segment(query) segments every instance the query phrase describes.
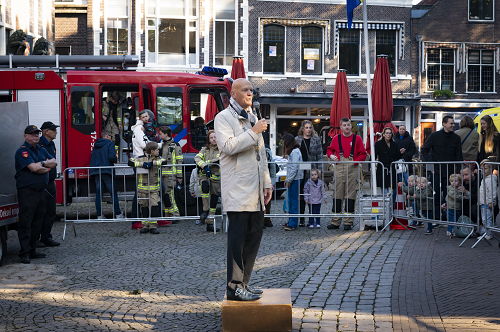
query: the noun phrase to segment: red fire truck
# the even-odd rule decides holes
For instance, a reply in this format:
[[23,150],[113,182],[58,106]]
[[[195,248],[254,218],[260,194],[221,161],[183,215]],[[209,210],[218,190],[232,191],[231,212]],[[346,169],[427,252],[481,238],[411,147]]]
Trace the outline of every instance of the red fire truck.
[[[58,168],[59,175],[66,168],[88,166],[94,142],[99,138],[103,125],[102,112],[106,98],[114,91],[118,91],[122,97],[119,106],[122,112],[122,120],[121,140],[118,152],[119,163],[126,164],[132,153],[129,133],[141,110],[146,109],[152,110],[159,125],[168,125],[172,128],[174,140],[180,143],[185,154],[185,163],[191,163],[195,153],[205,144],[205,136],[197,135],[197,131],[193,130],[194,118],[199,116],[204,117],[208,99],[213,96],[219,111],[228,105],[231,81],[223,78],[223,70],[206,66],[200,74],[184,73],[140,71],[136,69],[138,61],[137,56],[0,56],[0,102],[28,101],[29,123],[39,126],[47,120],[61,125],[56,141]],[[65,194],[69,203],[77,190],[80,197],[88,195],[87,181],[79,181],[88,177],[86,170],[68,174],[66,193],[63,192],[62,177],[57,178],[57,202],[62,203]],[[78,189],[75,185],[74,178],[78,179]]]

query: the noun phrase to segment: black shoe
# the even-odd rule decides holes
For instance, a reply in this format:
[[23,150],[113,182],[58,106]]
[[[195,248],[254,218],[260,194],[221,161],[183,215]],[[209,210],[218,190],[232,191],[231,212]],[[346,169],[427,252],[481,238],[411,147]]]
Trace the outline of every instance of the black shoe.
[[203,211],[200,216],[200,222],[201,224],[205,224],[205,221],[208,216],[209,212],[210,211]]
[[229,290],[229,288],[226,292],[227,298],[228,300],[241,301],[252,301],[259,300],[262,296],[258,294],[254,294],[244,289],[239,288],[235,290],[237,291]]
[[150,231],[149,228],[142,228],[140,231],[141,234],[148,233]]
[[304,222],[300,222],[299,225],[299,227],[305,227],[305,223]]
[[154,229],[150,229],[150,233],[153,234],[159,234],[160,233],[158,229],[156,228],[152,228]]
[[45,258],[47,255],[44,253],[37,252],[35,251],[36,252],[32,252],[29,254],[29,258]]
[[273,227],[273,225],[271,221],[267,222],[264,223],[264,227]]
[[327,229],[339,229],[339,226],[333,224],[329,224],[327,227]]
[[251,293],[254,294],[262,294],[263,292],[263,291],[259,289],[255,289],[247,285],[246,285],[245,289]]
[[[214,228],[213,224],[207,224],[206,230],[208,231],[206,232],[214,232]],[[220,229],[218,228],[216,228],[216,232],[220,232]]]
[[179,222],[179,220],[171,220],[172,222],[172,224],[178,224]]
[[25,256],[21,256],[20,259],[20,263],[25,264],[30,264],[30,260],[29,255],[23,255]]
[[352,228],[352,226],[350,225],[344,225],[344,230],[351,230]]
[[45,244],[46,247],[50,247],[59,246],[60,244],[60,243],[56,241],[51,238],[48,238],[48,239],[41,241],[41,242]]

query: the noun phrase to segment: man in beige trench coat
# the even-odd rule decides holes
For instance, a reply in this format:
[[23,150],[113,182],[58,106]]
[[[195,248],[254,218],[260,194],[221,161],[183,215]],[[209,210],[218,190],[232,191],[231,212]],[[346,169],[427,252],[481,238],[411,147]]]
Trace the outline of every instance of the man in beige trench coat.
[[253,94],[253,89],[249,81],[245,79],[238,79],[233,82],[231,93],[230,106],[216,116],[214,125],[220,154],[221,184],[221,191],[223,207],[229,217],[227,260],[227,296],[228,300],[251,301],[260,299],[262,291],[249,287],[248,283],[251,275],[263,232],[265,206],[271,198],[272,192],[272,186],[268,168],[266,152],[263,138],[261,133],[267,129],[267,124],[264,119],[258,120],[251,110]]

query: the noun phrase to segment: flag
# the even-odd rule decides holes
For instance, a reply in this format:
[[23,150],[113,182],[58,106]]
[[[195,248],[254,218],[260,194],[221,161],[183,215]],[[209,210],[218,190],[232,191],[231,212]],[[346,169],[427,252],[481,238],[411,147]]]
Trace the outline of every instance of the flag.
[[347,0],[347,11],[348,29],[350,29],[351,28],[353,16],[353,12],[356,7],[361,4],[362,0]]

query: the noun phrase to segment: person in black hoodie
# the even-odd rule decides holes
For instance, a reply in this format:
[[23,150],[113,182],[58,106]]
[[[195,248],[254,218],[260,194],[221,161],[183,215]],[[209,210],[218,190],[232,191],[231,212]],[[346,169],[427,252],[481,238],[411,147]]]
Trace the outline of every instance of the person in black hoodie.
[[[112,169],[110,168],[90,168],[89,175],[94,177],[96,185],[96,200],[95,200],[97,215],[97,219],[107,219],[102,215],[101,204],[101,198],[102,188],[102,183],[113,196],[113,203],[115,215],[115,219],[120,219],[124,217],[120,210],[117,192]],[[117,160],[113,138],[109,131],[103,130],[101,134],[103,138],[99,138],[95,143],[91,154],[90,163],[90,167],[96,167],[111,166],[118,161]]]
[[[460,137],[453,132],[455,124],[454,120],[452,116],[444,116],[442,122],[443,128],[431,134],[421,148],[423,162],[429,162],[433,161],[438,162],[442,162],[463,161]],[[434,188],[435,195],[434,200],[434,211],[440,211],[442,204],[447,193],[447,185],[449,175],[457,173],[455,170],[457,164],[449,163],[451,164],[435,164],[432,181]],[[435,218],[439,220],[439,214]]]
[[[415,143],[413,137],[412,138],[406,130],[405,125],[400,125],[397,132],[394,137],[394,141],[398,147],[402,156],[402,159],[407,162],[411,162],[413,156],[417,151]],[[404,179],[405,184],[408,185],[408,172],[404,172],[402,175]],[[398,181],[402,181],[400,173],[398,175]]]

